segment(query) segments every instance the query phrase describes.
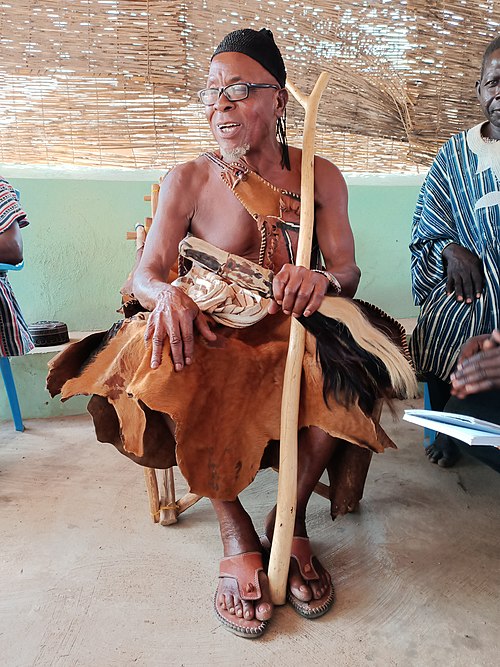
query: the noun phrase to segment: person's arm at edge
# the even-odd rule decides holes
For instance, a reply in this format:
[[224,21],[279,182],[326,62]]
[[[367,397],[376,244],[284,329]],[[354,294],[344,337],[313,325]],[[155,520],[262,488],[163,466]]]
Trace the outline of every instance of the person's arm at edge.
[[23,245],[21,231],[18,222],[14,221],[5,231],[0,232],[0,262],[15,265],[23,261]]
[[450,163],[455,161],[455,153],[460,152],[456,137],[452,137],[439,151],[432,164],[421,188],[413,218],[410,243],[411,259],[412,288],[415,305],[423,305],[432,288],[446,276],[445,290],[448,295],[455,293],[456,300],[471,303],[476,298],[480,298],[483,286],[482,262],[475,254],[460,244],[451,195],[452,183],[450,173]]

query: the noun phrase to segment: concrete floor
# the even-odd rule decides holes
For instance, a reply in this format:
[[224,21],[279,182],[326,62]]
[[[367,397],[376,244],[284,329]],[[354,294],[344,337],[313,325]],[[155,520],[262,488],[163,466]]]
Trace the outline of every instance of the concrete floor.
[[[318,555],[333,574],[337,593],[336,605],[328,615],[315,621],[302,620],[287,606],[279,608],[265,637],[254,642],[235,637],[224,630],[211,610],[220,550],[217,523],[206,499],[187,512],[177,526],[166,528],[150,522],[142,471],[107,445],[97,445],[87,416],[28,421],[26,433],[15,433],[10,422],[0,423],[0,538],[3,554],[0,570],[0,664],[6,667],[48,666],[123,667],[131,666],[274,665],[399,666],[499,666],[500,577],[499,566],[500,477],[488,468],[469,460],[448,471],[429,464],[422,453],[422,429],[405,423],[393,424],[387,414],[383,420],[400,448],[374,458],[361,511],[330,523],[326,501],[316,496],[310,505],[310,534]],[[260,475],[242,498],[260,526],[275,497],[276,475],[268,470]],[[419,405],[416,401],[398,405],[398,410]]]

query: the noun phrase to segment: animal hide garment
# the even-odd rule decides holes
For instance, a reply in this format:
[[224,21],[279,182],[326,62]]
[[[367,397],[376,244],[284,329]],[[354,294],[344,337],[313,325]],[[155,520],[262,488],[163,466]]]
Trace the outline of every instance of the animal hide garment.
[[[218,339],[212,343],[196,335],[194,362],[180,372],[174,372],[167,339],[164,346],[162,363],[158,369],[150,369],[151,347],[144,344],[144,335],[148,313],[141,313],[122,322],[107,333],[95,334],[70,346],[51,361],[47,385],[51,395],[61,394],[62,401],[78,394],[92,395],[88,408],[93,418],[98,441],[111,443],[132,460],[147,467],[166,468],[177,462],[193,493],[215,499],[232,500],[255,478],[268,444],[276,444],[280,434],[280,410],[290,319],[281,315],[269,316],[245,329],[214,328]],[[399,346],[402,332],[395,321],[352,300],[336,298],[325,300],[324,313],[312,327],[317,335],[325,331],[318,353],[315,335],[307,333],[302,377],[299,428],[315,425],[333,436],[376,452],[396,446],[370,414],[375,400],[412,390],[413,373]],[[359,319],[354,336],[345,324],[332,326],[332,300]],[[359,381],[358,374],[370,375],[370,382]],[[366,352],[367,341],[377,339],[372,348]],[[320,321],[322,316],[329,321],[330,330]],[[330,338],[330,352],[324,352]],[[325,377],[320,363],[325,364]],[[359,401],[358,390],[364,397]]]

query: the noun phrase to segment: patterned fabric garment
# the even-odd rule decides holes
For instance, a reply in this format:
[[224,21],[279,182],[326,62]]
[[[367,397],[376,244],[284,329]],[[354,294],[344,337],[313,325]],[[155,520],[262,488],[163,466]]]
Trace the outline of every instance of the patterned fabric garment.
[[[446,381],[453,369],[461,346],[468,337],[491,332],[500,322],[500,248],[499,237],[500,215],[500,143],[482,139],[480,124],[467,131],[453,136],[440,150],[420,191],[412,225],[411,254],[412,287],[415,304],[421,307],[415,330],[411,337],[410,348],[417,372],[421,374],[430,373]],[[442,257],[443,248],[453,242],[469,250],[482,260],[485,279],[482,296],[471,304],[456,301],[454,293],[448,296],[446,292],[446,273]]]
[[[28,353],[34,346],[33,342],[17,301],[15,297],[6,272],[0,270],[0,356],[18,356]],[[29,224],[26,214],[21,208],[14,188],[4,179],[0,177],[0,234],[6,231],[16,221],[21,229]]]

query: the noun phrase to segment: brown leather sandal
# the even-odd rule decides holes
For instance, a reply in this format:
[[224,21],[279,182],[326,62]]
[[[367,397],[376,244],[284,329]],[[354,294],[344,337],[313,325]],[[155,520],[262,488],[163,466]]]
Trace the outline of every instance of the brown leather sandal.
[[[262,556],[260,552],[249,552],[224,558],[220,561],[220,571],[219,578],[232,578],[236,580],[241,600],[260,600],[262,593],[259,578],[259,572],[263,571]],[[216,615],[227,629],[237,635],[246,638],[258,638],[263,634],[270,621],[261,621],[257,619],[248,620],[229,613],[229,611],[220,607],[218,601],[220,582],[214,598],[214,607]]]
[[[308,602],[302,601],[292,594],[288,587],[287,598],[290,603],[296,612],[307,619],[312,619],[317,618],[325,614],[332,607],[334,600],[334,592],[333,585],[330,583],[330,587],[320,599],[313,599]],[[317,581],[320,577],[314,566],[313,559],[313,555],[310,547],[309,538],[303,537],[293,537],[292,546],[291,558],[294,558],[298,564],[301,575],[306,582]]]

